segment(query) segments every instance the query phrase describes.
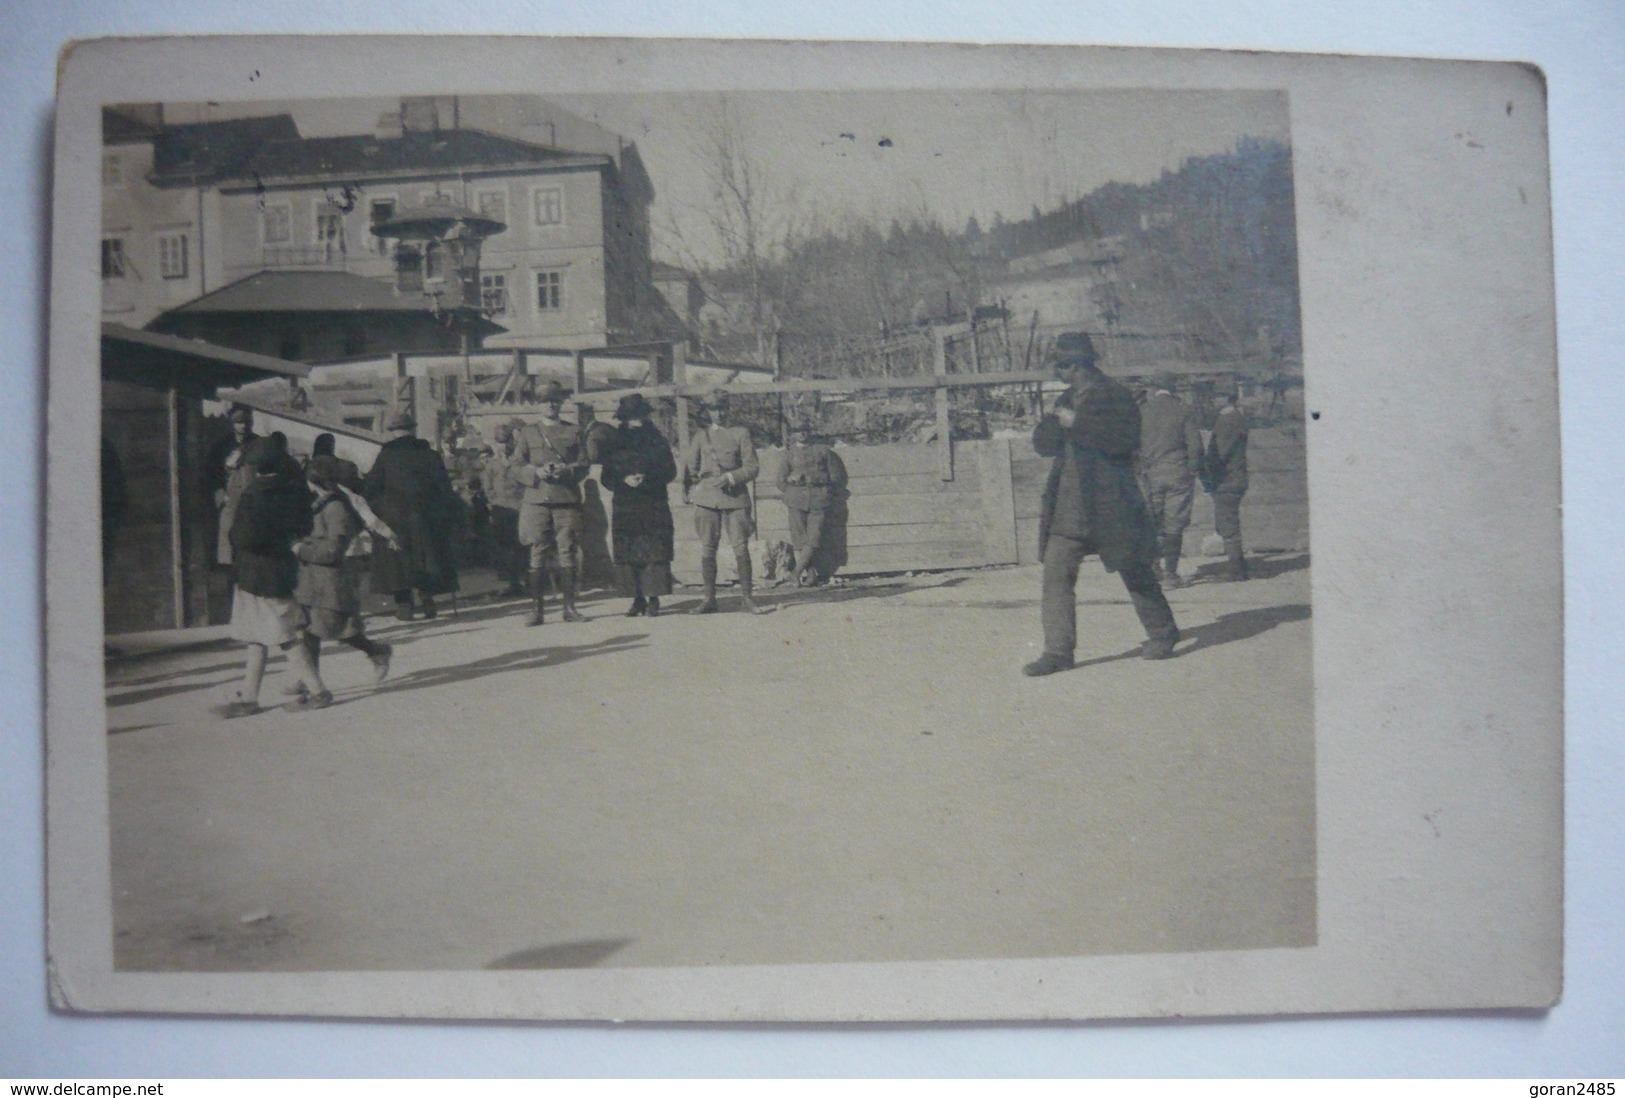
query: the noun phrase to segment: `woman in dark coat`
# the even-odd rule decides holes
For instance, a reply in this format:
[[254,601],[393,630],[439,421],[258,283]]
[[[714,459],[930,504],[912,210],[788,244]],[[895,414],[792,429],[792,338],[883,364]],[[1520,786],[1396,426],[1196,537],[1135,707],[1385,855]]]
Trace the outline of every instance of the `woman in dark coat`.
[[433,596],[458,590],[454,544],[463,509],[442,460],[427,441],[413,437],[415,422],[408,414],[397,414],[388,425],[393,437],[382,448],[363,482],[363,493],[369,504],[394,533],[398,544],[373,545],[372,586],[375,592],[393,595],[400,620],[413,619],[413,591],[419,592],[424,618],[436,616]]
[[648,420],[654,411],[639,393],[621,398],[614,416],[619,424],[602,457],[602,484],[613,493],[612,514],[612,555],[624,582],[634,597],[627,616],[658,616],[660,598],[672,591],[670,564],[673,558],[674,525],[667,490],[678,474],[672,448],[659,430]]

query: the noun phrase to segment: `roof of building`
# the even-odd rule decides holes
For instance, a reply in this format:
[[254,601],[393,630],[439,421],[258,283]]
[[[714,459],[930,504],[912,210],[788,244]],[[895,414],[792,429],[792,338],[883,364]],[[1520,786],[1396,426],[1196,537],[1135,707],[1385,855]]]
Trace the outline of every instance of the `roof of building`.
[[103,322],[101,334],[101,368],[104,375],[140,384],[166,386],[173,384],[183,390],[207,395],[223,387],[232,387],[271,377],[307,377],[310,368],[303,364],[212,344],[207,342],[130,328],[113,322]]
[[287,269],[259,271],[168,311],[152,323],[156,325],[166,316],[184,316],[208,313],[274,312],[430,312],[428,300],[420,294],[398,293],[392,283],[343,271]]
[[396,138],[359,135],[277,140],[265,143],[240,165],[236,178],[264,183],[316,177],[358,178],[367,176],[509,167],[593,167],[611,164],[610,156],[574,153],[469,129],[434,132],[406,132]]
[[298,131],[291,114],[275,115],[164,126],[154,136],[154,159],[151,180],[158,185],[189,184],[231,177],[243,171],[243,165],[267,143],[299,138]]

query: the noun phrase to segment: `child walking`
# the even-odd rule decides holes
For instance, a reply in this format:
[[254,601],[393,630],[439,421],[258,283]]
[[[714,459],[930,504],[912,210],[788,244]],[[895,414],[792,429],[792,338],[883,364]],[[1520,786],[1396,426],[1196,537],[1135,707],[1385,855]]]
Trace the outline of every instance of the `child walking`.
[[361,559],[349,554],[350,545],[365,525],[343,489],[348,463],[326,453],[313,456],[304,471],[313,496],[310,534],[292,546],[298,562],[298,576],[293,598],[302,617],[298,646],[302,654],[298,695],[286,708],[296,712],[327,708],[334,699],[320,676],[320,647],[323,640],[340,642],[363,653],[372,664],[375,681],[381,681],[388,675],[392,646],[366,638],[361,613],[360,576]]
[[310,496],[301,479],[289,475],[286,444],[270,437],[253,440],[245,451],[243,461],[253,472],[238,501],[228,534],[232,552],[235,582],[229,635],[248,646],[244,679],[229,701],[213,709],[222,718],[237,718],[261,712],[259,694],[270,647],[286,651],[298,674],[306,674],[304,649],[298,643],[301,614],[293,598],[299,566],[290,546],[312,529]]

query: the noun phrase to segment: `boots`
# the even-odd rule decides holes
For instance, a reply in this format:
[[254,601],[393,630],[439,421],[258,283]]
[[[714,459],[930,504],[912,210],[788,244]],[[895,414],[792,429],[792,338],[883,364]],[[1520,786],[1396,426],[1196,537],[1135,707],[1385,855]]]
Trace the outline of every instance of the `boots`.
[[716,595],[717,573],[717,564],[715,558],[704,558],[701,562],[701,570],[703,589],[703,597],[701,603],[690,612],[696,614],[711,614],[717,611]]
[[561,593],[562,611],[561,615],[564,622],[574,623],[586,621],[585,616],[578,612],[575,606],[576,586],[576,575],[573,568],[565,567],[559,569],[556,577]]
[[1233,582],[1245,581],[1250,579],[1250,574],[1246,560],[1241,538],[1224,538],[1224,545],[1228,561],[1226,578]]
[[660,601],[659,597],[650,597],[647,601],[647,605],[645,611],[646,616],[651,617],[658,617],[660,613]]
[[1178,564],[1180,557],[1180,552],[1176,549],[1165,554],[1160,577],[1161,585],[1166,589],[1177,589],[1186,586],[1185,582],[1178,572]]
[[648,607],[648,601],[640,592],[634,598],[630,607],[625,616],[630,617],[635,617],[643,615],[646,611]]
[[738,577],[742,595],[742,609],[753,614],[764,614],[769,612],[768,608],[758,605],[753,598],[753,577],[751,560],[748,555],[740,554],[736,559]]
[[433,595],[424,592],[421,596],[421,609],[422,615],[425,620],[431,620],[437,617],[437,609]]
[[396,592],[393,597],[396,608],[396,616],[399,621],[409,622],[415,619],[412,592],[408,590],[403,592]]
[[531,570],[529,579],[533,605],[532,612],[526,622],[526,626],[539,626],[544,624],[544,600],[546,585],[546,573],[544,569],[537,568]]

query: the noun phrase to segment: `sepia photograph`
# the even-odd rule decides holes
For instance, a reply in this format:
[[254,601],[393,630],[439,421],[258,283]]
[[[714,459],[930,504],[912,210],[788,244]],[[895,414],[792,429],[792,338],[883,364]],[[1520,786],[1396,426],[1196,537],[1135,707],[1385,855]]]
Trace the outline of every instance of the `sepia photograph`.
[[[505,43],[587,67],[630,51],[699,73],[708,50],[739,61],[746,77],[607,89],[575,75],[504,85],[445,64],[402,69],[353,94],[303,95],[297,72],[321,59],[278,42],[161,41],[88,46],[89,51],[190,51],[209,72],[254,71],[216,95],[179,80],[170,96],[85,60],[62,162],[84,206],[57,200],[58,254],[99,234],[99,324],[78,308],[69,339],[95,356],[53,355],[52,425],[53,538],[100,523],[50,568],[86,608],[52,612],[77,706],[101,722],[52,720],[84,812],[53,802],[53,953],[65,957],[57,1000],[69,1008],[454,1016],[826,1018],[1058,1017],[1536,1004],[1556,995],[1561,892],[1526,902],[1561,865],[1560,724],[1518,749],[1543,778],[1510,824],[1536,840],[1525,858],[1474,829],[1463,874],[1352,873],[1351,806],[1394,793],[1349,775],[1343,750],[1380,769],[1380,727],[1349,711],[1393,698],[1349,696],[1360,658],[1408,675],[1417,667],[1372,610],[1394,596],[1388,564],[1360,559],[1366,450],[1404,452],[1426,372],[1383,380],[1450,334],[1439,328],[1382,365],[1349,361],[1361,303],[1326,274],[1370,259],[1325,231],[1385,199],[1398,219],[1338,230],[1373,242],[1436,227],[1414,176],[1400,195],[1356,137],[1398,106],[1377,95],[1368,118],[1340,117],[1328,88],[1383,84],[1357,61],[994,50],[944,82],[940,47],[868,47],[897,65],[888,86],[819,77],[817,44]],[[1511,65],[1435,71],[1445,100],[1495,101],[1451,153],[1496,145],[1494,216],[1470,221],[1446,261],[1517,251],[1456,322],[1475,327],[1517,278],[1546,281],[1496,332],[1521,327],[1538,358],[1485,362],[1530,429],[1532,499],[1549,492],[1549,518],[1507,538],[1556,552],[1555,416],[1541,102]],[[1352,898],[1416,884],[1421,905],[1466,902],[1483,865],[1499,862],[1525,931],[1499,924],[1490,948],[1515,955],[1492,974],[1382,992],[1294,973],[1362,962],[1343,921]],[[1535,628],[1532,705],[1560,707],[1560,637]],[[1404,840],[1431,845],[1464,819],[1427,800]],[[1482,752],[1484,740],[1436,727],[1423,777],[1446,755]],[[1560,580],[1534,582],[1499,609],[1560,607]],[[1426,436],[1447,450],[1483,422],[1460,408]],[[1444,948],[1430,930],[1381,927],[1420,951]],[[1495,743],[1514,722],[1488,704],[1477,720]],[[362,63],[372,40],[315,40]],[[796,79],[762,80],[787,57],[808,62]]]

